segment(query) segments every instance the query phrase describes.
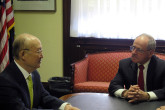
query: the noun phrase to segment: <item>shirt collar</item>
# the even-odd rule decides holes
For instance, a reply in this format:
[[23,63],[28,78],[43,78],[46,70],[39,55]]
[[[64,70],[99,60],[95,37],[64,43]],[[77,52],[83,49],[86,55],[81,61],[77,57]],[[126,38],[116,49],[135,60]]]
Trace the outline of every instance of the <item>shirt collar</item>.
[[[148,60],[144,65],[143,63],[144,68],[147,68],[150,62],[150,60]],[[138,67],[140,65],[142,65],[138,63]]]
[[23,68],[14,60],[15,63],[22,73],[25,79],[27,79],[29,75],[33,75],[30,73],[30,74]]

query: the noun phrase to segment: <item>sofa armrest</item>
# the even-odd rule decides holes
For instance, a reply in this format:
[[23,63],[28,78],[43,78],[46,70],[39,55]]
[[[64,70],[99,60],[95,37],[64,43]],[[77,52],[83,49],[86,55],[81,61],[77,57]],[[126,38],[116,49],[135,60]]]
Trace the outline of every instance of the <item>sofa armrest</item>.
[[87,80],[88,65],[88,57],[87,57],[82,60],[72,64],[71,63],[72,71],[73,80],[74,84],[75,84],[83,82],[86,82]]

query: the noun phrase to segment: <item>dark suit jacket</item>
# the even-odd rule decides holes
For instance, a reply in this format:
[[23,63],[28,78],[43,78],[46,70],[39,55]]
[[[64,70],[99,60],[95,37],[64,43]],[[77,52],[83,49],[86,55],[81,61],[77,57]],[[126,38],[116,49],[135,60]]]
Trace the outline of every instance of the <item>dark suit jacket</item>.
[[[147,89],[147,91],[153,91],[155,93],[159,100],[161,99],[165,99],[165,61],[160,59],[154,55],[151,58],[150,62],[148,66],[147,75],[146,83]],[[137,85],[137,72],[138,68],[137,63],[132,62],[131,58],[126,58],[128,59],[124,59],[119,62],[119,67],[118,72],[115,77],[111,82],[109,88],[109,94],[113,96],[115,91],[119,89],[120,89],[124,88],[124,84],[126,89],[129,89],[130,85]]]
[[[0,110],[29,110],[30,108],[30,98],[27,84],[25,79],[23,75],[19,69],[13,61],[0,75]],[[59,108],[63,102],[63,101],[57,98],[50,95],[44,88],[41,82],[40,81],[40,77],[37,71],[33,71],[35,72],[32,72],[33,86],[33,90],[34,94],[33,99],[33,108],[36,108],[41,107],[49,109],[50,108],[55,109],[55,110]]]

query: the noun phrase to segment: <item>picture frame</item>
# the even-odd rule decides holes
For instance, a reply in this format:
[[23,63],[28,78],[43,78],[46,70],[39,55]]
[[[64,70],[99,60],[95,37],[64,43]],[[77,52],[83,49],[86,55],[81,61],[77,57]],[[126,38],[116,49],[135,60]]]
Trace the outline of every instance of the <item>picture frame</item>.
[[17,10],[22,11],[55,11],[56,10],[55,3],[56,5],[56,0],[13,0],[13,9],[17,11]]

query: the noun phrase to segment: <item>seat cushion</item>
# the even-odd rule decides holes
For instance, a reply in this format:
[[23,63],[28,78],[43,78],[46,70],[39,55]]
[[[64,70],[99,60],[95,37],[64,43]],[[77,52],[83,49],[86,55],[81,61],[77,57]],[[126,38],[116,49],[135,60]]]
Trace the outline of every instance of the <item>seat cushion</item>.
[[90,81],[86,82],[80,83],[74,85],[74,92],[93,92],[104,93],[108,93],[108,89],[110,82],[99,82]]

